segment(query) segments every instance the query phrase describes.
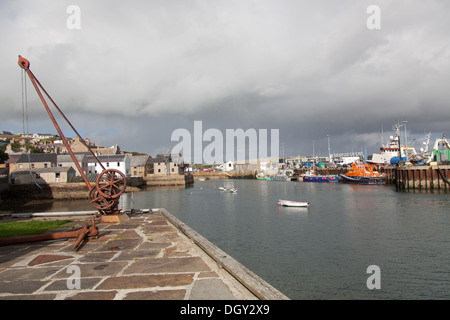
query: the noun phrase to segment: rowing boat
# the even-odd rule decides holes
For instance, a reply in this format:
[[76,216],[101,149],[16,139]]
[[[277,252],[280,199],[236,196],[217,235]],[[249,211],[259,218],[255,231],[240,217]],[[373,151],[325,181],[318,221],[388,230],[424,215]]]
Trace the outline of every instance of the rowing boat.
[[284,200],[280,200],[279,199],[278,204],[282,206],[295,207],[308,207],[310,204],[310,202],[306,201],[296,201]]

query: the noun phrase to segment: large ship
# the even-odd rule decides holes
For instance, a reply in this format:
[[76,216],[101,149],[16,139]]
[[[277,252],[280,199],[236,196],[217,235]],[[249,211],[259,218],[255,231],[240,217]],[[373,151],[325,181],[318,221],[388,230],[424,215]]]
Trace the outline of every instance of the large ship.
[[394,135],[390,137],[389,141],[380,147],[380,153],[374,153],[371,159],[367,159],[367,163],[380,166],[397,164],[401,161],[410,164],[426,163],[430,161],[431,151],[429,151],[429,147],[431,135],[431,131],[423,137],[419,139],[423,145],[419,149],[418,153],[412,144],[416,139],[413,140],[411,144],[405,145],[400,145],[400,127],[404,124],[398,123],[393,126]]
[[[390,137],[389,142],[381,146],[380,153],[374,153],[371,159],[366,161],[369,163],[379,165],[391,165],[391,159],[395,157],[399,157],[400,147],[400,130],[401,124],[396,123],[393,128],[395,134]],[[402,157],[404,157],[404,153],[402,153]]]

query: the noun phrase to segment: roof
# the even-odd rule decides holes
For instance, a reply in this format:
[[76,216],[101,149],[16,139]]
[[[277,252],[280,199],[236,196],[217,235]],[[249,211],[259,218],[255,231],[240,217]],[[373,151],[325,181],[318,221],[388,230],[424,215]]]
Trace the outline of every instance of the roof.
[[130,159],[130,166],[134,167],[141,166],[145,166],[147,162],[150,157],[151,156],[145,155],[139,155],[137,156],[132,156]]
[[21,156],[21,154],[9,154],[9,157],[7,161],[6,159],[6,163],[17,163]]
[[168,162],[172,162],[172,159],[170,154],[156,154],[158,155],[154,158],[152,158],[148,161],[151,163],[159,163],[164,162],[165,164],[166,160]]
[[40,162],[51,162],[56,163],[57,157],[57,155],[53,153],[32,153],[30,154],[21,154],[19,160],[18,159],[17,163]]
[[[97,156],[100,162],[120,162],[125,161],[125,157],[127,157],[127,155],[116,154],[114,155],[105,155]],[[91,163],[96,163],[96,161],[94,157],[92,156],[87,156],[88,162]]]
[[[69,162],[73,162],[73,160],[70,154],[58,154],[57,157],[57,161],[58,163]],[[77,161],[79,162],[83,160],[86,156],[85,154],[74,154]]]
[[[47,168],[33,168],[32,167],[31,172],[40,174],[41,173],[58,173],[72,171],[70,170],[75,171],[72,167],[51,167]],[[12,174],[29,174],[30,172],[30,170],[16,170],[11,173]]]

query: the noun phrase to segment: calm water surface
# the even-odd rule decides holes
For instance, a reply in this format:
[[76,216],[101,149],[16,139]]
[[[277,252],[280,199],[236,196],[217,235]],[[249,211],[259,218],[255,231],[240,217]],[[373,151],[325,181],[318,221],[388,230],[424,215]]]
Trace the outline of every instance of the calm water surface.
[[[393,187],[348,185],[340,183],[330,184],[247,180],[200,181],[188,189],[155,190],[123,195],[120,204],[126,208],[164,208],[288,296],[292,299],[450,299],[450,196],[446,194],[414,193],[397,192]],[[379,266],[381,273],[381,289],[368,290],[366,283],[369,276],[366,269],[371,265]],[[297,208],[277,207],[278,199],[311,201],[310,208]],[[220,191],[219,186],[234,187],[239,189],[237,194]]]

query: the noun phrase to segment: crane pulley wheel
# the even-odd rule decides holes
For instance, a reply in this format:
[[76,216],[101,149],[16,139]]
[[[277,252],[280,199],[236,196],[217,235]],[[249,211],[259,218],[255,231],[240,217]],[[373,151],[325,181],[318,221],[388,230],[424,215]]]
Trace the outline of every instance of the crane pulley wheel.
[[99,194],[97,189],[96,188],[92,188],[89,192],[88,198],[89,197],[90,202],[93,207],[99,210],[105,211],[110,209],[115,203],[115,199],[108,199],[104,197]]
[[119,197],[126,190],[127,180],[124,174],[120,171],[116,169],[106,169],[99,174],[96,180],[96,188],[99,194],[107,199],[114,199]]

